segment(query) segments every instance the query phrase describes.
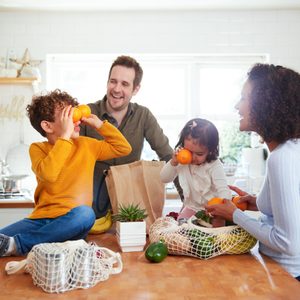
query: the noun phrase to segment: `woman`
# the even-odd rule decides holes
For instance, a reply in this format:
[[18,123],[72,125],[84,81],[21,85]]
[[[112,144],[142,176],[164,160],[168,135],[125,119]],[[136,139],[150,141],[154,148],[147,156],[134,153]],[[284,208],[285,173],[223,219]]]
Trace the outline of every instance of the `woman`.
[[300,281],[300,75],[292,70],[279,66],[264,64],[255,64],[248,74],[248,78],[243,87],[241,99],[236,107],[240,115],[240,131],[252,131],[258,133],[266,144],[270,152],[267,162],[265,180],[262,188],[257,198],[249,195],[239,189],[232,187],[241,197],[240,202],[247,202],[249,210],[259,210],[262,214],[260,220],[253,219],[237,208],[227,199],[223,204],[206,207],[206,211],[215,216],[220,216],[230,220],[242,227],[252,235],[259,240],[259,246],[260,252],[270,257],[279,263],[294,277]]

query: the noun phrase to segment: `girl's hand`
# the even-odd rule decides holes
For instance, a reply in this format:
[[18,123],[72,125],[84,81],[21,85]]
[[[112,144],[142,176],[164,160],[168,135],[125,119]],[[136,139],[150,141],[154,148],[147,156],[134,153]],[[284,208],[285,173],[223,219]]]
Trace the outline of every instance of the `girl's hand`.
[[96,129],[98,129],[102,126],[103,122],[103,121],[100,120],[96,115],[92,114],[87,118],[86,117],[82,117],[81,121],[85,124],[90,126]]
[[172,166],[177,166],[179,162],[178,163],[177,157],[177,153],[183,148],[179,147],[174,150],[176,151],[174,151],[171,159],[170,162]]
[[209,206],[207,205],[204,206],[207,213],[213,216],[213,217],[218,216],[216,217],[221,217],[227,220],[232,221],[233,219],[233,214],[234,212],[237,208],[232,202],[231,200],[223,199],[223,203],[222,204],[210,205]]
[[65,107],[64,107],[60,115],[60,119],[59,119],[61,127],[61,138],[69,140],[74,130],[74,128],[73,117],[72,119],[74,108],[70,105]]
[[255,211],[259,211],[258,210],[256,203],[256,197],[249,194],[235,186],[233,186],[229,185],[229,188],[235,192],[240,196],[240,198],[238,202],[241,203],[246,202],[247,204],[247,210]]

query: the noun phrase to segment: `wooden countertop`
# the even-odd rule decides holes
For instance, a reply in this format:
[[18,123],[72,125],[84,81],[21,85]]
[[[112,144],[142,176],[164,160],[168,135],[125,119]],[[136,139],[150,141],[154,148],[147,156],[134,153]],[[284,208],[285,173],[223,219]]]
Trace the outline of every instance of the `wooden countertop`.
[[[34,201],[30,199],[18,200],[10,199],[6,199],[4,200],[0,200],[0,209],[5,208],[34,208]],[[166,199],[170,200],[172,199],[176,200],[181,198],[180,197],[177,192],[178,191],[167,191],[166,195]]]
[[[119,299],[127,300],[144,299],[183,299],[187,300],[198,299],[287,299],[295,300],[300,293],[300,283],[293,278],[276,263],[268,258],[263,257],[271,277],[269,277],[262,266],[251,254],[235,255],[225,255],[206,260],[182,256],[169,256],[162,262],[158,264],[151,263],[146,260],[143,252],[122,253],[123,271],[119,274],[110,276],[108,280],[100,283],[93,287],[85,290],[77,290],[66,292],[58,296],[54,294],[47,294],[40,288],[33,285],[31,276],[22,272],[12,275],[6,275],[4,268],[7,262],[13,260],[21,260],[22,258],[10,257],[0,258],[0,283],[1,291],[0,298],[13,300],[20,299]],[[109,248],[114,251],[120,251],[114,233],[112,232],[99,235],[92,235],[88,237],[88,241],[95,241],[98,245]]]
[[34,202],[31,200],[16,201],[12,200],[3,200],[5,201],[0,201],[0,209],[5,208],[34,208]]

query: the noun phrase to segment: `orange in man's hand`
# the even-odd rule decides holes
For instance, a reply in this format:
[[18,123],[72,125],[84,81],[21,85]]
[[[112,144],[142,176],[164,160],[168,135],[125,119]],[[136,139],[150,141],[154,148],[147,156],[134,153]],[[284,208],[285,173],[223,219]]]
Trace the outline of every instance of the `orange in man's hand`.
[[177,161],[181,164],[190,164],[192,161],[192,154],[189,150],[182,148],[184,149],[179,150],[177,154],[176,155]]
[[247,204],[246,202],[238,203],[238,202],[240,198],[240,196],[234,196],[232,199],[232,201],[237,207],[238,208],[242,210],[243,211],[247,209]]
[[210,205],[223,204],[223,198],[213,197],[215,198],[211,198],[207,203],[207,205]]
[[88,118],[91,114],[91,110],[89,106],[85,104],[81,104],[83,105],[79,105],[78,108],[81,112],[82,113],[82,117],[84,117]]
[[81,110],[76,107],[75,106],[73,113],[73,121],[74,123],[78,122],[81,118],[82,117],[82,113]]

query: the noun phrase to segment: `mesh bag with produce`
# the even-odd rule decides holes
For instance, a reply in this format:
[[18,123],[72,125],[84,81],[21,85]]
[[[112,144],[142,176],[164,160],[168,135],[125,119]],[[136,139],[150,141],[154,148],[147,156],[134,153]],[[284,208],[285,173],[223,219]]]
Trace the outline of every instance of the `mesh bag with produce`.
[[224,254],[240,254],[248,252],[256,243],[256,239],[243,229],[236,225],[213,228],[204,227],[196,223],[197,219],[194,215],[187,222],[180,225],[173,217],[162,217],[156,220],[150,227],[149,236],[151,242],[156,242],[160,240],[163,240],[167,246],[169,254],[178,255],[183,255],[195,257],[202,259],[207,259]]
[[5,269],[8,275],[15,273],[25,267],[25,272],[30,273],[34,284],[42,288],[45,292],[52,293],[59,293],[75,289],[81,288],[85,289],[93,286],[100,282],[108,279],[110,274],[116,274],[122,272],[122,261],[119,253],[115,253],[107,248],[100,247],[91,243],[89,244],[82,240],[70,241],[62,243],[45,243],[34,246],[25,260],[8,262]]

